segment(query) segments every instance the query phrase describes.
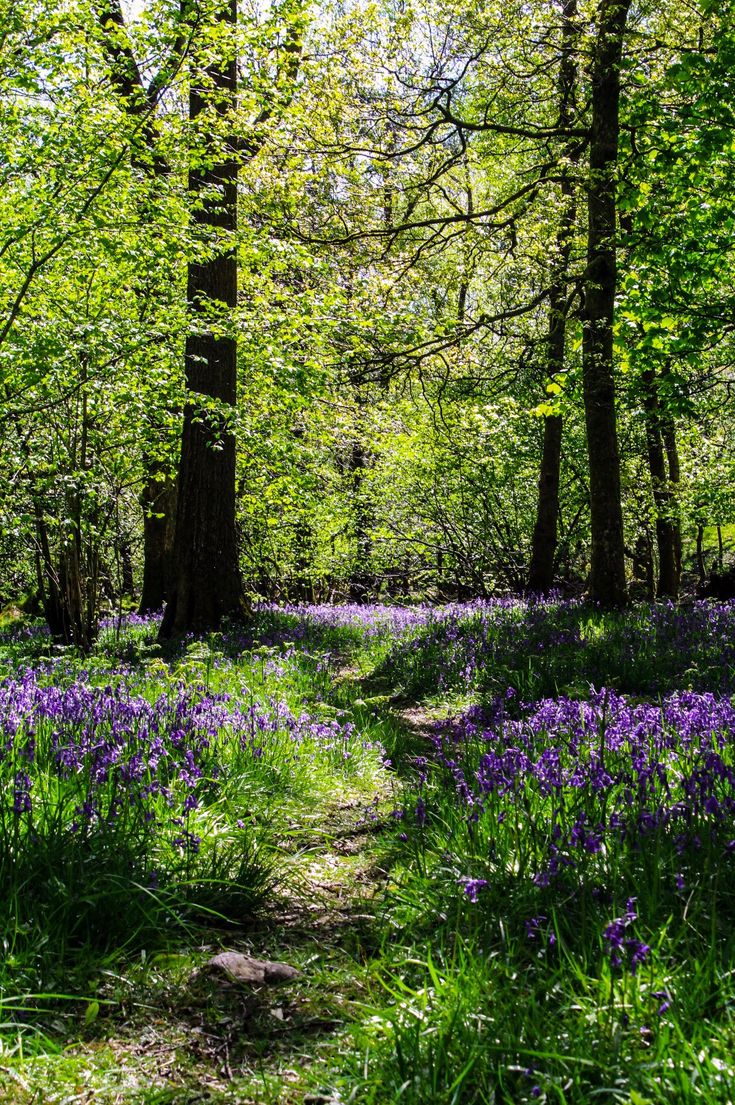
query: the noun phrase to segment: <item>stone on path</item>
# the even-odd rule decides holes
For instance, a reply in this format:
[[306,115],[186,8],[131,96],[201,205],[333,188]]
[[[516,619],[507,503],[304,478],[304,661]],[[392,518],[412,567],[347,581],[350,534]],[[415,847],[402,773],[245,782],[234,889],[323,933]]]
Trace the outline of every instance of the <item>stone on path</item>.
[[204,964],[204,969],[222,976],[231,982],[249,985],[276,985],[291,981],[299,977],[301,972],[288,964],[275,961],[260,960],[235,951],[225,951],[213,957]]

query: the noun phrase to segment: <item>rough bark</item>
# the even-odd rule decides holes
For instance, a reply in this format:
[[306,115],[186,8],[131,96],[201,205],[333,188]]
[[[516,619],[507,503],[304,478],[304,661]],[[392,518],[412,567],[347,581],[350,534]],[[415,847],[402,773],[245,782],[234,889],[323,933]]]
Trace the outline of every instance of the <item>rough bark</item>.
[[588,192],[588,249],[584,282],[583,387],[590,479],[591,542],[590,599],[604,606],[623,606],[627,601],[619,451],[617,434],[613,358],[614,305],[617,282],[616,253],[616,227],[617,205],[616,173],[619,141],[620,67],[626,22],[631,0],[601,0],[592,67],[592,105]]
[[[237,351],[235,338],[210,329],[209,316],[237,306],[237,258],[233,239],[237,226],[237,183],[238,163],[233,140],[217,163],[191,169],[189,179],[195,228],[205,235],[216,229],[225,240],[216,255],[189,264],[187,296],[192,321],[185,348],[185,370],[188,399],[184,411],[174,545],[174,583],[161,628],[162,638],[217,629],[225,616],[237,616],[243,610],[235,520],[235,439],[227,424],[226,413],[236,402]],[[237,66],[233,48],[232,56],[212,64],[193,76],[190,93],[190,118],[194,122],[209,106],[222,116],[233,111],[236,103]],[[216,18],[232,25],[236,20],[236,0],[226,0]],[[207,152],[212,157],[214,140]]]
[[141,497],[144,510],[143,529],[144,545],[143,583],[138,613],[144,614],[159,611],[169,596],[172,582],[172,562],[177,483],[173,477],[156,473],[154,467],[149,467],[149,474]]
[[[558,533],[559,499],[563,420],[561,414],[550,414],[544,417],[544,433],[539,477],[537,509],[532,541],[527,591],[533,594],[548,594],[553,587]],[[549,298],[549,316],[547,346],[547,374],[551,380],[564,369],[566,338],[568,272],[576,213],[575,192],[568,169],[564,166],[561,179],[562,211],[556,239],[556,261]],[[562,38],[562,53],[559,74],[559,127],[567,129],[573,124],[577,68],[574,51],[577,7],[576,0],[565,0],[563,11]],[[578,148],[570,147],[566,156],[571,166],[579,158]]]

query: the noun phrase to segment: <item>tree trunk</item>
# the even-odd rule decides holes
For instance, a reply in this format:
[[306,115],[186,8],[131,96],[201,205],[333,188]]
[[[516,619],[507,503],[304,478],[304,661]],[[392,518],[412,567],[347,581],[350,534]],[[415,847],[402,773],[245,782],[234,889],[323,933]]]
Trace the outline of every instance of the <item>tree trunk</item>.
[[547,595],[553,587],[555,558],[558,538],[557,533],[563,419],[561,415],[545,415],[543,446],[539,480],[537,512],[532,541],[532,549],[527,588],[530,594]]
[[669,411],[662,410],[662,432],[668,467],[669,483],[671,488],[674,511],[672,520],[674,552],[677,580],[681,581],[682,565],[682,542],[681,525],[679,512],[678,488],[680,481],[680,466],[674,420]]
[[705,582],[706,576],[706,569],[704,557],[703,541],[704,537],[704,526],[698,523],[696,535],[696,559],[700,584]]
[[34,497],[34,505],[37,541],[36,550],[36,568],[38,585],[46,620],[54,640],[65,645],[73,645],[85,652],[89,651],[97,632],[97,554],[91,543],[86,560],[83,556],[79,534],[78,521],[74,521],[74,532],[58,553],[58,561],[55,565],[48,534],[48,530],[41,503]]
[[613,337],[614,305],[617,283],[615,238],[617,209],[616,175],[619,136],[620,68],[626,22],[631,0],[601,0],[592,69],[592,108],[588,194],[588,237],[587,264],[584,279],[583,387],[590,476],[591,544],[590,599],[604,606],[623,606],[627,601],[619,452],[617,435],[613,362]]
[[[162,638],[217,629],[223,618],[243,612],[235,520],[235,439],[227,424],[226,413],[236,402],[237,352],[235,337],[215,332],[210,319],[222,320],[221,305],[233,310],[237,303],[237,259],[233,238],[237,228],[237,161],[233,141],[228,142],[219,162],[190,169],[189,186],[194,202],[193,221],[204,239],[214,230],[220,232],[221,247],[213,257],[189,263],[187,293],[192,322],[185,346],[185,368],[188,397],[184,413],[174,545],[174,583],[161,628]],[[221,47],[228,55],[193,75],[190,97],[190,120],[195,121],[206,109],[215,111],[220,120],[235,109],[237,72],[233,38],[229,36]],[[218,22],[235,26],[237,0],[226,0],[217,16]],[[209,135],[204,157],[215,161],[216,150],[224,145],[220,136]]]
[[294,597],[296,601],[307,602],[314,602],[314,585],[313,570],[314,540],[311,527],[307,519],[301,517],[294,528],[294,549],[295,553],[294,564],[295,575],[294,582]]
[[144,559],[142,592],[139,607],[139,614],[153,613],[160,610],[169,597],[171,586],[173,545],[177,492],[176,478],[156,473],[151,469],[143,491],[142,500],[144,511]]
[[[369,504],[366,500],[365,482],[365,471],[371,463],[371,456],[361,440],[355,439],[350,456],[350,467],[352,478],[352,492],[354,515],[355,559],[352,564],[349,582],[349,593],[351,601],[362,601],[367,598],[374,582],[371,572],[372,549],[371,530],[373,519]],[[362,433],[362,426],[361,422],[356,428],[356,433]],[[358,411],[361,411],[362,403],[358,397]]]
[[[559,497],[563,419],[560,414],[551,414],[544,417],[544,432],[538,491],[537,514],[533,533],[527,591],[533,594],[548,594],[553,585],[558,534]],[[565,167],[562,171],[561,188],[563,206],[556,241],[557,254],[549,297],[549,316],[547,345],[548,375],[551,380],[564,369],[566,338],[567,291],[569,263],[576,216],[575,189]],[[574,49],[575,45],[577,0],[565,0],[563,8],[562,53],[559,75],[559,127],[567,129],[573,122],[577,68]],[[567,158],[573,164],[579,159],[578,147],[571,147],[567,152]]]
[[658,583],[656,591],[657,598],[678,599],[680,578],[680,559],[677,555],[677,526],[673,513],[675,509],[674,497],[671,489],[661,426],[661,411],[654,369],[648,369],[643,374],[643,400],[646,413],[646,433],[648,462],[656,511],[656,540],[658,556]]
[[59,574],[54,565],[48,536],[48,532],[42,506],[37,497],[33,499],[36,526],[36,564],[37,582],[46,621],[54,640],[69,644],[72,639],[67,617],[59,586]]

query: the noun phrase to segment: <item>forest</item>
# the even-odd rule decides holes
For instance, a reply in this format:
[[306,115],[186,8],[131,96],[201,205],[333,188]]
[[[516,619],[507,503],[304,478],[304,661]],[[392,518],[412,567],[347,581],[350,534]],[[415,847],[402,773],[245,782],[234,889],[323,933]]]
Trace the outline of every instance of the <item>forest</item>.
[[199,0],[0,0],[0,1105],[342,1105],[727,1104],[735,1100],[735,380],[735,3],[727,0]]

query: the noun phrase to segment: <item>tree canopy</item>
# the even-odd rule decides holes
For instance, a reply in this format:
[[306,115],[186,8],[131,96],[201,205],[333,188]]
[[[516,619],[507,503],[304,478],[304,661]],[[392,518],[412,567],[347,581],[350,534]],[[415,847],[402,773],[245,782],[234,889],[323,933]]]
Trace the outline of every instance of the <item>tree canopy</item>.
[[0,12],[0,333],[2,480],[0,551],[4,602],[25,596],[43,609],[55,634],[85,647],[93,637],[101,609],[142,600],[147,609],[169,600],[169,630],[216,628],[222,617],[247,611],[247,597],[443,596],[571,589],[616,606],[632,595],[676,595],[722,560],[732,524],[733,190],[733,13],[731,4],[651,5],[610,0],[520,4],[307,4],[299,0],[234,8],[215,0],[194,3],[20,0]]

